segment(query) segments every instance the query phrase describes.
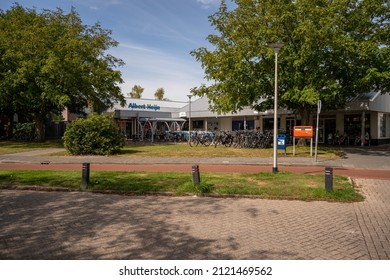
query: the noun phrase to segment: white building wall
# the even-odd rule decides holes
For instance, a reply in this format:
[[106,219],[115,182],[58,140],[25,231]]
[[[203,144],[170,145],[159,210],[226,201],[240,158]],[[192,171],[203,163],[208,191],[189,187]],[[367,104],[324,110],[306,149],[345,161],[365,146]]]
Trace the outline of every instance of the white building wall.
[[259,116],[258,115],[256,119],[255,117],[255,129],[258,128],[260,128],[260,132],[261,130],[261,125],[262,127],[261,121],[261,117]]
[[260,131],[263,132],[264,130],[263,124],[264,122],[263,123],[264,116],[260,116],[259,119],[259,126],[257,127],[260,127]]
[[371,110],[379,111],[384,112],[390,112],[390,95],[389,93],[383,94],[379,94],[378,92],[378,94],[374,100],[369,102],[371,103],[369,105]]
[[379,126],[380,126],[379,121],[378,112],[370,112],[370,138],[373,139],[378,139],[380,138]]
[[284,115],[279,115],[280,119],[280,125],[279,129],[285,131],[286,131],[286,117],[288,116]]
[[220,130],[226,130],[231,131],[232,129],[232,118],[230,117],[223,117],[225,118],[220,118],[218,119],[220,123]]

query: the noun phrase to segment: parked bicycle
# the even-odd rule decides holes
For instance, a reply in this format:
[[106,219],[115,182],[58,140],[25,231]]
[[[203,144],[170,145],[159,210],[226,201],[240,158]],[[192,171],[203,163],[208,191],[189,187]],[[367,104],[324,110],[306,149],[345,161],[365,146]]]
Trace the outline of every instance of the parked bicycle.
[[240,148],[268,148],[271,146],[272,142],[272,132],[270,131],[266,131],[262,132],[255,130],[238,130],[240,131],[235,131],[232,135],[232,143],[233,147]]
[[215,135],[213,143],[216,148],[219,145],[223,145],[226,147],[231,147],[233,143],[233,136],[231,133],[224,131],[220,131]]
[[201,133],[195,132],[191,134],[191,138],[190,139],[189,144],[191,147],[195,147],[199,145],[200,144],[205,146],[209,146],[212,142],[213,141],[211,135],[208,133]]
[[241,131],[238,133],[239,135],[238,139],[240,140],[239,143],[239,147],[244,148],[267,148],[271,146],[272,140],[272,132],[270,131],[266,131],[262,132],[253,130],[249,131],[245,131]]

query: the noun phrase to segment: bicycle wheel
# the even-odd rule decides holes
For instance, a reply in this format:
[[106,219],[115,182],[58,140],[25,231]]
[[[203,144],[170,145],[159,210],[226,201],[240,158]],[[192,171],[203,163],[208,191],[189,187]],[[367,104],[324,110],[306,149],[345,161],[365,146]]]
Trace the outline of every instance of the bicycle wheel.
[[231,147],[233,143],[233,138],[231,137],[227,137],[224,141],[225,148],[226,147]]
[[204,136],[202,143],[202,144],[206,146],[210,146],[210,145],[212,142],[212,140],[210,136]]
[[219,145],[223,144],[222,143],[220,137],[216,137],[215,139],[214,137],[214,142],[213,143],[215,148]]
[[191,138],[188,143],[190,143],[188,144],[192,147],[196,147],[199,143],[199,140],[195,137],[191,137]]

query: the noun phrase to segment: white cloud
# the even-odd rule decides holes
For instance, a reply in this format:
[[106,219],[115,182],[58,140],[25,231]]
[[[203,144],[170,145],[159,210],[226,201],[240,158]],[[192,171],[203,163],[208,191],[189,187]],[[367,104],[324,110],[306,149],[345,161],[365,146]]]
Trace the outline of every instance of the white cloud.
[[108,6],[119,5],[123,3],[119,0],[80,0],[76,1],[74,0],[71,2],[75,2],[80,5],[80,4],[84,6],[89,7],[89,9],[96,11]]
[[120,43],[119,47],[127,48],[127,49],[139,51],[144,52],[154,53],[158,51],[157,50],[152,48],[139,45],[131,43],[129,44],[124,44]]
[[219,4],[221,0],[197,0],[198,3],[201,3],[202,7],[207,8],[209,8],[211,6],[217,5]]

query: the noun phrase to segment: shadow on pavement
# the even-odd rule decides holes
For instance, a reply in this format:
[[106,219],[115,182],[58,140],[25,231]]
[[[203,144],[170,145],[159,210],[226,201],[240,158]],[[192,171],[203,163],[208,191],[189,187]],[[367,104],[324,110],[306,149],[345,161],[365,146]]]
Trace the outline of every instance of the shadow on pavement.
[[357,147],[359,146],[353,147],[344,147],[343,150],[345,154],[353,154],[365,156],[372,156],[389,157],[390,155],[390,145],[383,145],[381,146],[373,146],[365,147],[367,146],[361,147]]
[[[144,202],[153,203],[153,197],[148,198],[142,197],[120,198],[113,196],[90,195],[86,196],[79,193],[70,201],[57,193],[50,193],[18,192],[12,199],[11,205],[0,201],[0,211],[3,217],[0,221],[0,259],[166,259],[229,259],[233,258],[227,253],[213,253],[212,247],[216,240],[196,238],[188,234],[186,226],[175,221],[175,213],[166,210],[166,204],[171,200],[159,201],[159,212],[148,211]],[[181,207],[189,212],[196,202],[192,200],[181,201]],[[114,205],[126,203],[129,198],[133,201],[125,207],[121,206],[125,211],[119,212]],[[224,211],[216,205],[206,208],[215,211]],[[225,250],[234,250],[234,246]],[[200,203],[207,203],[206,199]]]

